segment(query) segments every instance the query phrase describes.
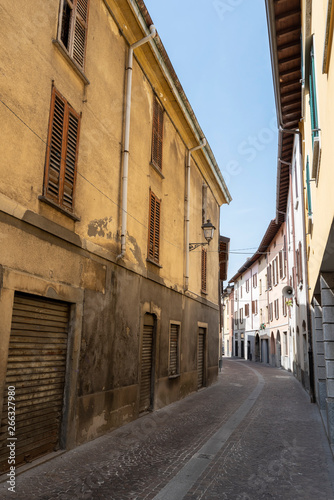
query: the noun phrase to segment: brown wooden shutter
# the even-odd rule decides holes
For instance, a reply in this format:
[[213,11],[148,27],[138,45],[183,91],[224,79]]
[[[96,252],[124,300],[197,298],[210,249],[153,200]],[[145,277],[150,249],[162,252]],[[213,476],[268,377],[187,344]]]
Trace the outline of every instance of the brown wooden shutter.
[[174,375],[178,374],[179,370],[178,365],[178,352],[179,346],[178,348],[179,338],[179,325],[177,324],[171,324],[170,329],[170,350],[169,371],[169,375]]
[[155,244],[154,259],[157,263],[159,262],[160,250],[160,210],[161,204],[160,200],[156,197],[155,219]]
[[281,250],[279,253],[279,263],[280,275],[280,279],[284,278],[283,277],[283,254]]
[[227,272],[228,252],[228,247],[226,242],[220,241],[219,244],[219,258],[220,276],[220,280],[224,282],[227,278]]
[[46,193],[47,194],[58,202],[59,202],[61,168],[64,146],[64,132],[65,110],[65,102],[53,88],[51,103],[51,107],[49,131],[47,154],[47,162]]
[[76,179],[79,134],[80,124],[80,116],[70,107],[68,103],[55,88],[53,88],[51,104],[46,162],[44,194],[57,203],[72,211],[73,207],[75,183]]
[[302,246],[300,241],[298,246],[299,260],[299,282],[302,283],[303,283],[303,275],[302,258]]
[[63,195],[63,204],[68,208],[72,209],[73,205],[74,190],[76,178],[76,169],[78,150],[79,128],[80,121],[79,120],[79,116],[70,107],[68,117],[68,129],[67,134],[66,157],[64,172]]
[[75,0],[75,11],[74,9],[75,16],[73,30],[73,58],[77,63],[80,67],[84,67],[87,30],[88,6],[89,0]]
[[150,196],[149,219],[149,231],[148,254],[148,258],[159,264],[160,250],[160,224],[161,206],[161,202],[150,190]]
[[271,265],[270,263],[267,267],[267,285],[268,289],[270,289],[272,285],[271,284]]
[[279,282],[279,273],[278,266],[279,268],[278,263],[278,256],[276,256],[275,262],[276,266],[275,264],[276,280],[276,284],[280,283]]
[[155,96],[153,103],[153,123],[152,146],[152,163],[161,170],[162,168],[162,161],[163,139],[163,109],[159,102]]
[[206,293],[207,289],[207,253],[206,249],[202,248],[201,257],[201,291],[205,293]]

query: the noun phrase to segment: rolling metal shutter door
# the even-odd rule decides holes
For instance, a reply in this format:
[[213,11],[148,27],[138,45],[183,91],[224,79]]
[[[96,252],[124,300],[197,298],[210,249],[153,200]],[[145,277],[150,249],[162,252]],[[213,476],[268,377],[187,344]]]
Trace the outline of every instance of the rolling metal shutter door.
[[69,305],[65,303],[22,294],[15,294],[10,338],[4,402],[0,432],[0,471],[8,470],[7,425],[7,404],[8,386],[15,386],[16,392],[15,398],[16,420],[16,466],[29,462],[38,457],[53,451],[58,447],[62,412],[65,377],[67,344],[67,334],[69,318]]
[[151,395],[152,373],[152,361],[153,339],[153,332],[154,326],[150,325],[144,325],[143,332],[142,354],[141,367],[140,395],[139,411],[145,411],[150,407],[151,403]]
[[198,363],[197,367],[198,373],[198,389],[204,386],[204,359],[205,337],[205,329],[200,328],[198,338]]
[[170,369],[169,371],[170,375],[174,375],[178,373],[178,337],[179,325],[175,324],[171,324],[170,331]]

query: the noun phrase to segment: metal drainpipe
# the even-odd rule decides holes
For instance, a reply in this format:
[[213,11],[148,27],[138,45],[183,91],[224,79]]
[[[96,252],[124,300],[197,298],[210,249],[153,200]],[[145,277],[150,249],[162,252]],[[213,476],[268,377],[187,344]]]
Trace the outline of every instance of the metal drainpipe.
[[186,247],[185,249],[186,253],[186,264],[185,285],[185,291],[187,291],[189,287],[189,256],[190,230],[189,232],[190,226],[190,171],[191,157],[191,153],[206,146],[207,142],[205,138],[203,138],[200,145],[195,147],[188,150],[186,170],[186,221],[185,219],[186,225],[186,243],[185,241]]
[[128,54],[128,62],[126,70],[127,76],[126,98],[125,119],[124,144],[123,157],[122,195],[122,218],[121,241],[121,253],[116,258],[116,262],[124,257],[126,249],[127,216],[127,202],[128,180],[129,147],[130,127],[131,98],[132,84],[133,53],[136,48],[146,43],[156,35],[156,29],[154,25],[151,25],[149,29],[151,33],[147,36],[130,46]]

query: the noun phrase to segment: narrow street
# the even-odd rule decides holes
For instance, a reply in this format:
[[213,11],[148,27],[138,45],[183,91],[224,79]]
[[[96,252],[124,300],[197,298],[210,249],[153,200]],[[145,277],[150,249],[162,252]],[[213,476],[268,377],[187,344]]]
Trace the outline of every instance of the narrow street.
[[[334,500],[334,464],[317,406],[310,404],[308,396],[293,376],[284,370],[240,360],[224,359],[223,369],[216,384],[163,409],[147,415],[104,436],[20,474],[17,478],[15,498],[24,500],[35,499],[112,499],[117,500],[134,499],[178,500],[204,499],[251,500],[270,499],[298,500]],[[6,482],[1,482],[0,487],[0,498],[13,498],[13,493],[8,491]]]

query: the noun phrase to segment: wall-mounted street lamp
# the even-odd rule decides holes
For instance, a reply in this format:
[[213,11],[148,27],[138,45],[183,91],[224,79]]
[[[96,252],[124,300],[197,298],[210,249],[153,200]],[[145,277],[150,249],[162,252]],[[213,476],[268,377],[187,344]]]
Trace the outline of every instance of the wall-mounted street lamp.
[[212,225],[211,221],[208,219],[206,223],[205,223],[201,226],[203,230],[204,236],[204,237],[207,241],[206,242],[198,243],[189,243],[189,251],[191,251],[199,247],[200,246],[209,245],[211,241],[213,238],[214,232],[216,228]]

